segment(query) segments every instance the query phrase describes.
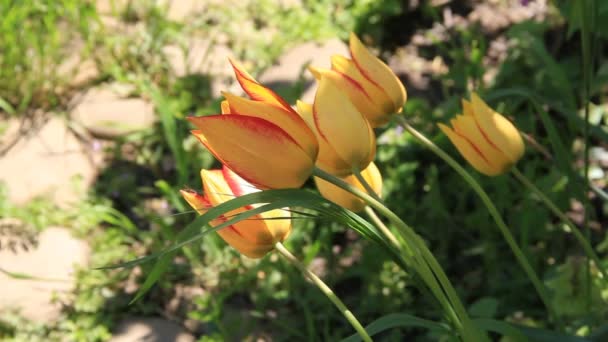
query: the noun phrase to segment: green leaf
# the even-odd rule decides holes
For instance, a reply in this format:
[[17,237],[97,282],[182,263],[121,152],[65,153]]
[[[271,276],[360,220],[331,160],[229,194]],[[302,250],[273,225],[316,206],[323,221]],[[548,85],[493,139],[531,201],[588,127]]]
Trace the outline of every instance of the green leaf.
[[[365,329],[371,337],[372,336],[390,329],[401,327],[411,327],[422,328],[441,333],[451,333],[450,327],[445,324],[423,319],[409,314],[399,313],[394,314],[389,314],[382,317],[369,324]],[[342,340],[342,342],[354,342],[362,340],[358,334],[354,334]]]
[[508,336],[515,341],[546,342],[588,342],[589,340],[581,337],[569,335],[549,330],[538,328],[529,327],[513,324],[507,322],[490,319],[475,319],[474,322],[476,324],[481,328],[485,330],[498,333],[504,336]]
[[471,315],[477,317],[485,317],[490,318],[495,316],[498,306],[498,301],[496,298],[488,297],[483,297],[478,300],[471,305],[469,309]]

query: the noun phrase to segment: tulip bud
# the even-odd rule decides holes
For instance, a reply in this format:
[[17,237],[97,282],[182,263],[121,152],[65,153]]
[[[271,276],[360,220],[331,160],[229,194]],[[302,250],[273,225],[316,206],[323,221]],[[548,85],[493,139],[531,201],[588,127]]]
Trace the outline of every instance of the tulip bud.
[[318,80],[324,75],[330,75],[336,79],[340,89],[345,92],[356,107],[370,122],[373,127],[378,127],[387,123],[393,114],[401,112],[407,98],[404,86],[388,66],[368,51],[355,34],[351,32],[350,39],[350,51],[352,59],[336,55],[331,58],[331,69],[321,69],[312,67],[308,68]]
[[[290,212],[282,209],[276,209],[260,214],[251,217],[217,231],[221,238],[244,255],[251,258],[260,258],[273,249],[276,243],[284,241],[289,235],[291,228]],[[226,167],[220,170],[201,170],[201,175],[204,191],[204,196],[191,190],[181,190],[182,197],[202,216],[210,207],[215,206],[241,195],[254,192],[259,190]],[[210,226],[216,226],[226,221],[226,217],[231,217],[252,208],[251,207],[237,209],[229,212],[211,222]],[[282,217],[288,217],[285,219],[276,219]]]
[[[315,176],[315,182],[319,191],[323,197],[339,205],[340,206],[355,212],[359,212],[365,208],[366,204],[363,200],[347,191],[340,188],[335,185]],[[378,196],[381,196],[382,188],[382,177],[376,165],[372,161],[366,169],[360,173]],[[365,192],[367,191],[354,175],[350,175],[340,179]]]
[[439,128],[444,132],[467,161],[480,172],[489,176],[496,176],[509,170],[523,155],[525,149],[522,137],[516,127],[506,118],[489,107],[477,94],[473,93],[470,102],[463,99],[463,115],[457,115],[451,122],[452,128],[442,124],[438,124]]
[[355,107],[345,94],[338,87],[337,82],[332,75],[324,75],[320,80],[313,107],[302,102],[297,103],[299,113],[314,131],[319,143],[319,154],[317,160],[317,166],[325,171],[339,176],[343,176],[352,173],[353,168],[361,170],[366,168],[375,156],[376,145],[374,132],[369,123],[365,118]]
[[222,114],[187,118],[199,129],[192,132],[215,157],[245,179],[260,188],[298,188],[308,179],[312,172],[319,149],[317,140],[314,133],[300,116],[278,95],[271,90],[259,84],[236,62],[232,61],[237,79],[251,99],[242,98],[225,92],[226,100],[221,103]]

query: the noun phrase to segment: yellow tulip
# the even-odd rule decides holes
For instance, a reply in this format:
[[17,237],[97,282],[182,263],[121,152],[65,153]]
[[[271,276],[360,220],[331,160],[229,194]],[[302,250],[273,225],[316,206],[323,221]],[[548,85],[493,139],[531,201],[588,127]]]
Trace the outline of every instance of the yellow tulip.
[[523,140],[517,128],[506,118],[489,107],[477,94],[473,93],[470,102],[463,99],[463,114],[451,120],[452,128],[439,123],[440,128],[448,137],[467,161],[480,172],[489,176],[496,176],[509,170],[523,155],[525,149]]
[[[217,231],[220,236],[230,245],[244,255],[251,258],[260,258],[273,249],[276,243],[284,241],[288,236],[291,230],[290,212],[282,209],[277,209],[260,214],[251,217]],[[259,190],[226,167],[220,170],[201,170],[201,175],[204,191],[204,196],[192,190],[181,190],[182,195],[192,208],[202,215],[211,207],[221,204],[237,196],[258,191]],[[216,226],[226,221],[230,217],[245,211],[251,208],[240,208],[229,212],[211,222],[211,226]],[[279,219],[284,216],[287,219]]]
[[300,114],[316,134],[319,145],[319,153],[317,159],[317,167],[335,175],[342,176],[352,173],[353,168],[363,170],[370,164],[374,157],[376,148],[375,135],[369,123],[340,89],[337,82],[332,75],[323,75],[320,81],[313,106],[298,101],[297,106]]
[[387,124],[393,114],[400,113],[407,99],[406,90],[401,82],[388,66],[370,52],[361,42],[353,32],[350,36],[350,51],[352,59],[337,55],[331,57],[331,69],[323,69],[311,67],[309,69],[318,80],[324,75],[330,75],[338,81],[340,89],[347,93],[350,99],[360,112],[364,114],[374,128]]
[[319,148],[315,135],[304,120],[278,95],[271,90],[259,84],[236,62],[232,61],[237,79],[251,99],[242,98],[225,92],[226,100],[221,103],[221,115],[214,115],[188,118],[198,129],[192,132],[215,157],[248,181],[260,188],[299,188],[308,178],[312,172]]
[[[323,197],[343,207],[355,212],[365,209],[366,203],[358,197],[320,178],[315,177],[315,182],[319,191]],[[381,196],[382,188],[382,177],[378,169],[374,163],[372,163],[360,173],[378,196]],[[357,179],[354,175],[349,175],[349,176],[342,178],[342,180],[359,189],[365,192],[366,190],[362,184]]]

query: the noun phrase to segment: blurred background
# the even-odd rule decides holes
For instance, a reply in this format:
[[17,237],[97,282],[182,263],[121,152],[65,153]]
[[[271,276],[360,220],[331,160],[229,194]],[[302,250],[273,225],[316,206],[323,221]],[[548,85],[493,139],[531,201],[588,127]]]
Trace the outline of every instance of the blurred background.
[[[112,270],[94,270],[163,250],[195,216],[177,191],[184,187],[200,189],[199,169],[219,166],[190,134],[186,116],[218,113],[223,89],[239,94],[227,57],[240,59],[253,75],[292,102],[314,99],[314,83],[306,65],[328,66],[331,54],[349,55],[345,42],[352,30],[397,73],[409,92],[404,115],[458,159],[462,160],[434,123],[445,122],[459,112],[460,99],[474,89],[525,132],[528,152],[518,166],[578,224],[583,224],[583,202],[589,200],[589,237],[605,261],[608,248],[606,203],[597,192],[583,192],[583,90],[580,18],[576,1],[520,0],[156,0],[23,0],[0,0],[0,341],[335,341],[354,332],[326,298],[273,253],[258,262],[241,256],[214,235],[190,246],[141,300],[129,305],[153,264]],[[395,125],[378,131],[377,163],[384,177],[384,196],[388,204],[426,239],[473,315],[541,327],[548,325],[543,307],[479,199],[454,172]],[[390,313],[405,313],[440,321],[435,303],[412,286],[412,277],[390,261],[386,254],[348,228],[321,218],[296,221],[287,245],[335,290],[364,324]],[[477,174],[552,293],[552,297],[566,322],[565,331],[584,335],[606,323],[608,290],[592,272],[591,294],[587,296],[583,253],[570,234],[538,201],[507,175],[490,179]],[[589,176],[597,190],[605,189],[608,169],[607,94],[608,1],[597,1],[597,28],[592,31],[596,49],[593,54],[590,121],[591,167]],[[441,338],[423,329],[397,327],[378,336],[381,341],[433,341]],[[543,122],[539,107],[552,119]]]

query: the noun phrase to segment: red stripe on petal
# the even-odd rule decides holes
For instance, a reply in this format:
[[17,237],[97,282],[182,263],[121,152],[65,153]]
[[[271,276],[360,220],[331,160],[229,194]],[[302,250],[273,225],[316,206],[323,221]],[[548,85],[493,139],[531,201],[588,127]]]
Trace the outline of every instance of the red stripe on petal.
[[456,130],[453,130],[453,132],[462,138],[470,144],[470,145],[479,155],[490,167],[493,167],[492,163],[489,161],[479,148],[479,147],[464,135],[463,135]]

